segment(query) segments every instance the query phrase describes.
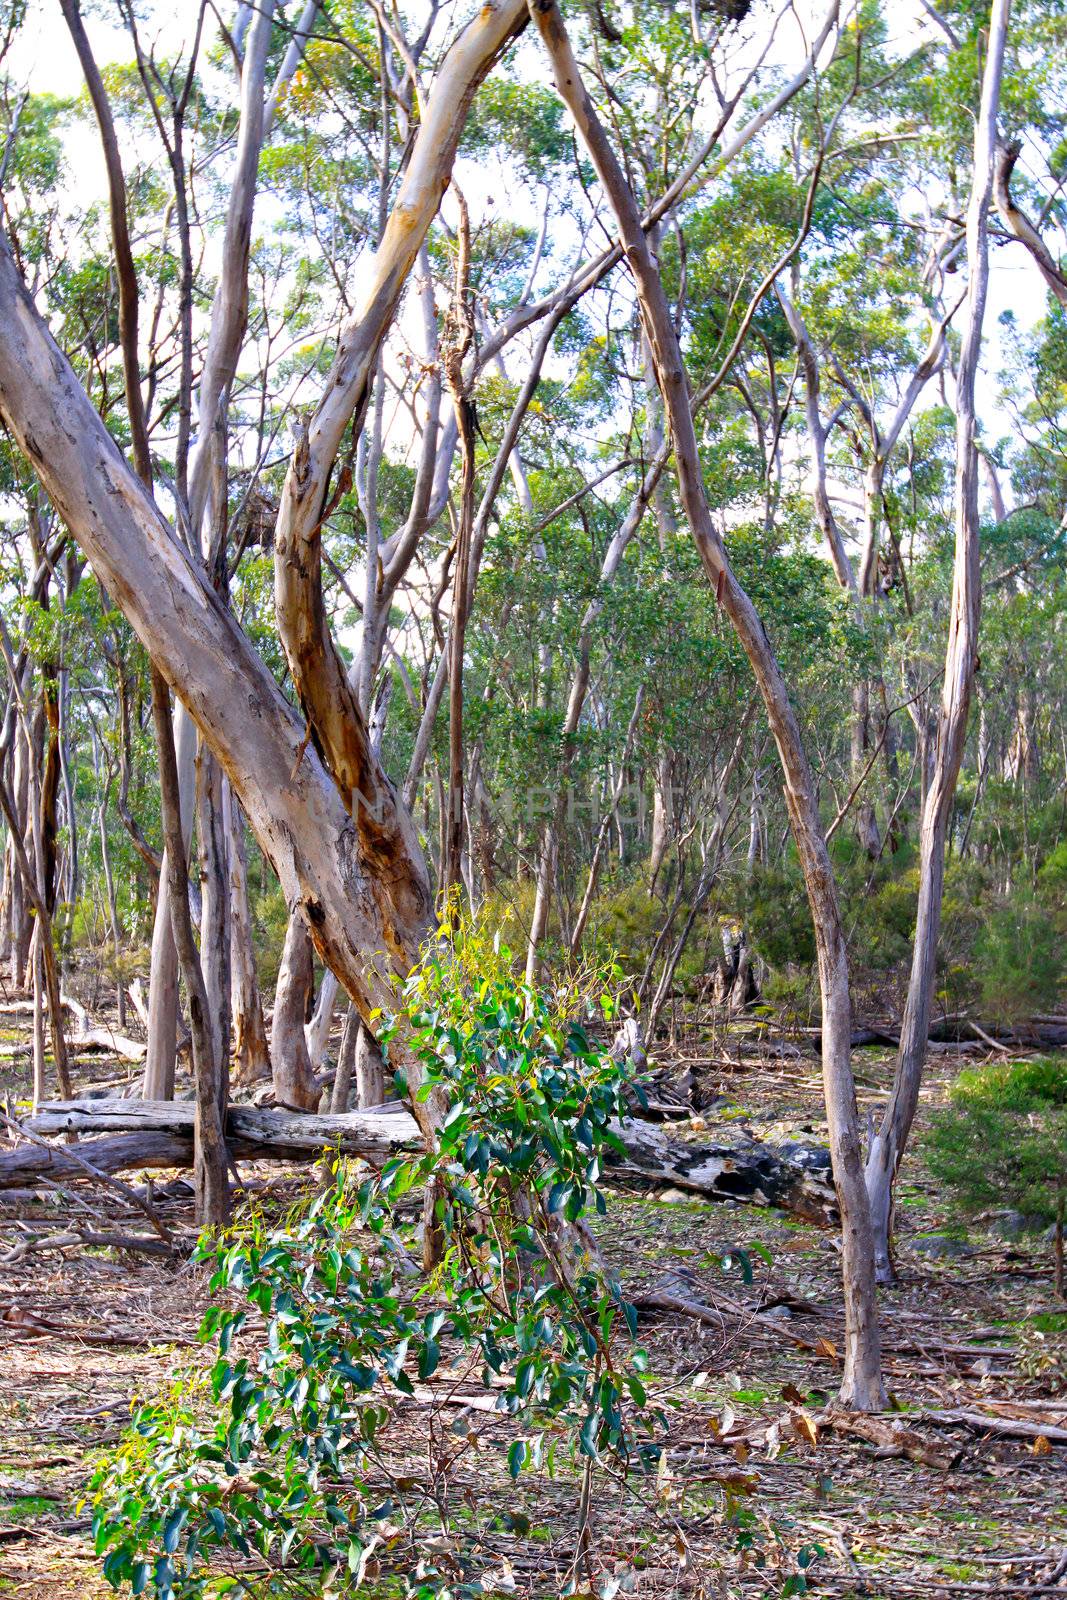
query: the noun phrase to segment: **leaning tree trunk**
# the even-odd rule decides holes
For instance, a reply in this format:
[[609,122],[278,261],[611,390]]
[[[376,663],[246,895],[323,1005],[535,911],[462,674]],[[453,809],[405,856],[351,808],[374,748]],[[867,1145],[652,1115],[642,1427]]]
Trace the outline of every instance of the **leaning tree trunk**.
[[842,1264],[846,1325],[842,1398],[859,1410],[877,1410],[884,1406],[869,1204],[864,1182],[856,1101],[850,1061],[851,1023],[847,954],[832,871],[820,821],[812,777],[788,691],[764,628],[749,598],[733,574],[710,516],[704,489],[685,373],[670,307],[644,233],[637,204],[584,87],[556,0],[532,0],[532,11],[554,68],[558,90],[573,116],[616,217],[627,262],[633,274],[656,375],[672,436],[682,506],[704,567],[744,647],[761,692],[783,768],[786,800],[811,907],[817,948],[823,1012],[823,1080],[835,1180],[842,1220]]
[[967,252],[971,269],[957,383],[957,451],[955,493],[956,530],[953,587],[944,680],[931,779],[925,799],[921,829],[919,892],[912,964],[891,1096],[868,1152],[866,1174],[871,1203],[878,1280],[892,1282],[891,1237],[893,1187],[916,1111],[927,1044],[941,912],[946,837],[966,741],[968,717],[977,655],[981,589],[975,391],[988,283],[987,214],[991,197],[997,120],[1010,0],[993,0],[979,119],[975,136],[972,187],[967,217]]
[[[307,719],[292,709],[237,624],[181,547],[150,498],[148,460],[140,466],[141,484],[131,473],[34,306],[6,244],[0,242],[0,414],[40,476],[60,514],[157,666],[177,689],[190,715],[222,763],[266,855],[275,868],[291,912],[303,911],[320,957],[339,975],[363,1014],[392,998],[391,974],[407,969],[429,925],[430,899],[419,843],[356,719],[339,740],[352,763],[340,763],[297,670],[293,672],[319,738],[309,741]],[[317,539],[322,498],[343,432],[361,406],[364,381],[392,319],[413,255],[437,210],[473,94],[500,52],[527,20],[522,0],[486,4],[456,39],[437,74],[361,313],[344,332],[326,397],[309,431],[308,448],[297,450],[288,490],[299,506],[300,538]],[[113,220],[125,217],[121,167],[111,189]],[[321,586],[308,611],[296,606],[297,626],[320,617]],[[312,625],[310,663],[317,674],[321,630]],[[136,376],[135,349],[124,339],[124,353]],[[278,549],[284,589],[287,551]],[[140,396],[131,383],[131,417]],[[290,659],[302,662],[289,637]]]
[[[306,720],[287,702],[262,659],[175,538],[153,501],[126,463],[36,309],[4,240],[0,239],[0,413],[101,579],[148,652],[177,691],[221,763],[292,908],[304,906],[317,949],[364,1011],[390,1003],[390,972],[407,969],[428,926],[429,895],[417,906],[404,896],[394,900],[373,856],[368,859],[347,803],[307,735]],[[368,782],[388,792],[387,780],[368,749]],[[411,829],[412,862],[421,863],[421,852]]]

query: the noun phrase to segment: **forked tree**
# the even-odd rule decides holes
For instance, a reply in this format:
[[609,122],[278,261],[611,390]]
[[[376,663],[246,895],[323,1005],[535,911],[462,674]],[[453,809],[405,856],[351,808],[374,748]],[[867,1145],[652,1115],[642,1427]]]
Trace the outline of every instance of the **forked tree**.
[[[483,7],[449,47],[425,100],[403,179],[369,269],[359,308],[344,326],[320,402],[296,441],[277,519],[275,565],[277,623],[300,705],[290,705],[209,580],[199,540],[187,548],[120,453],[37,311],[6,244],[0,251],[0,412],[74,536],[222,767],[281,883],[292,917],[303,917],[316,949],[364,1016],[388,999],[390,974],[407,970],[429,928],[432,906],[428,875],[411,817],[386,775],[371,738],[367,713],[329,627],[322,586],[322,529],[331,511],[342,444],[353,445],[367,415],[381,353],[420,248],[440,206],[474,94],[502,51],[528,23],[527,0],[498,0]],[[538,2],[534,14],[559,84],[615,215],[619,240],[573,277],[562,299],[583,292],[624,259],[632,275],[669,430],[683,509],[707,575],[750,660],[781,759],[787,804],[815,923],[822,994],[824,1080],[844,1243],[847,1336],[842,1395],[857,1408],[876,1409],[883,1403],[869,1214],[850,1061],[851,1020],[845,945],[812,777],[785,681],[760,618],[733,572],[711,520],[703,487],[684,368],[661,277],[646,242],[657,211],[642,216],[584,88],[557,8]],[[663,216],[715,148],[717,137],[657,204]],[[441,1109],[432,1100],[415,1108],[428,1135]],[[815,48],[792,91],[814,68]],[[826,39],[837,16],[833,6],[820,39]],[[528,323],[549,313],[531,306]]]

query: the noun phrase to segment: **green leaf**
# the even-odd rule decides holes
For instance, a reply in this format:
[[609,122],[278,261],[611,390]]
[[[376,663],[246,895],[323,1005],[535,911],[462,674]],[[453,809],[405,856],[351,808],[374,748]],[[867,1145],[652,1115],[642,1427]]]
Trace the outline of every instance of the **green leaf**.
[[419,1356],[418,1371],[421,1379],[428,1379],[436,1369],[440,1360],[440,1347],[436,1339],[430,1338],[425,1341]]
[[598,1459],[599,1454],[597,1446],[599,1427],[599,1415],[595,1412],[590,1412],[583,1422],[579,1434],[579,1447],[582,1454],[594,1460]]
[[189,1514],[187,1506],[179,1506],[168,1516],[164,1525],[162,1541],[164,1550],[169,1556],[176,1550],[181,1533]]
[[121,1547],[110,1552],[105,1559],[103,1565],[103,1573],[106,1580],[112,1587],[117,1588],[126,1577],[130,1569],[130,1560],[128,1551]]
[[350,1362],[347,1358],[343,1358],[336,1363],[336,1368],[342,1375],[348,1379],[359,1392],[365,1392],[372,1388],[376,1379],[376,1373],[373,1368],[363,1363]]

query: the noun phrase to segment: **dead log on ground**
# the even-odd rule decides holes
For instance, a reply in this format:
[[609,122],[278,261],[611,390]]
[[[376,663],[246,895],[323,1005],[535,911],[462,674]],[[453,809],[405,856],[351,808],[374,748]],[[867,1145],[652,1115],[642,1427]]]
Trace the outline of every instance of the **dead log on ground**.
[[[147,1044],[117,1032],[108,1025],[94,1025],[85,1007],[69,996],[62,996],[61,1007],[73,1017],[75,1026],[69,1042],[75,1052],[102,1050],[134,1062],[143,1061],[147,1051]],[[18,999],[0,1004],[0,1015],[32,1017],[34,1001]]]
[[944,1470],[951,1470],[959,1464],[962,1452],[930,1442],[900,1419],[865,1414],[831,1406],[814,1418],[819,1427],[858,1437],[873,1445],[879,1457],[903,1457],[914,1462]]
[[[777,1148],[748,1139],[734,1144],[684,1141],[660,1126],[631,1119],[612,1127],[627,1153],[609,1158],[606,1181],[623,1188],[676,1188],[695,1196],[779,1208],[819,1222],[834,1220],[835,1203],[826,1150],[798,1143]],[[188,1166],[191,1161],[194,1108],[191,1102],[151,1102],[110,1097],[43,1104],[23,1125],[34,1136],[74,1133],[99,1136],[77,1146],[81,1159],[108,1173],[141,1167]],[[369,1111],[317,1116],[237,1105],[228,1108],[226,1133],[234,1159],[304,1161],[335,1147],[346,1155],[380,1157],[420,1147],[421,1138],[413,1118],[398,1104]],[[44,1150],[22,1147],[0,1154],[0,1188],[32,1184],[37,1177],[76,1178],[79,1164],[58,1147]]]
[[612,1124],[612,1129],[626,1146],[626,1157],[610,1157],[605,1167],[609,1183],[622,1180],[626,1186],[667,1186],[713,1198],[782,1209],[820,1223],[836,1218],[836,1200],[831,1179],[829,1151],[823,1147],[799,1143],[773,1146],[750,1139],[734,1144],[685,1141],[671,1136],[662,1126],[634,1120]]

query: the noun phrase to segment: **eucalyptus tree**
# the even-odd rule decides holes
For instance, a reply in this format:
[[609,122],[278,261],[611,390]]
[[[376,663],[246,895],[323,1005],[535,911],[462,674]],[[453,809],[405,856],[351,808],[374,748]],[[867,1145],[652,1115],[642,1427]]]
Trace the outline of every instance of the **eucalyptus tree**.
[[867,1180],[875,1229],[876,1269],[881,1280],[891,1280],[890,1236],[893,1180],[915,1115],[928,1034],[943,885],[946,835],[964,751],[977,656],[981,587],[975,390],[988,288],[988,213],[992,196],[998,124],[1011,0],[993,0],[985,49],[966,227],[967,293],[956,392],[955,557],[943,686],[930,785],[926,796],[920,839],[919,895],[912,964],[892,1092],[867,1154]]
[[[427,91],[405,60],[422,107],[403,173],[315,411],[299,428],[281,494],[274,543],[277,625],[301,711],[286,701],[201,566],[207,527],[217,548],[220,495],[212,501],[198,462],[225,464],[215,445],[244,318],[246,252],[224,262],[224,282],[235,267],[237,283],[216,299],[208,361],[200,381],[201,425],[188,467],[190,547],[176,540],[145,485],[132,476],[25,289],[9,249],[0,256],[0,410],[66,522],[223,767],[281,881],[292,915],[305,917],[316,947],[365,1015],[388,993],[388,972],[408,966],[430,921],[429,883],[416,833],[374,750],[367,714],[329,624],[323,593],[323,528],[346,488],[338,457],[357,450],[366,418],[374,416],[377,373],[403,290],[440,205],[476,89],[528,17],[518,0],[486,6],[449,46]],[[811,891],[826,998],[824,1036],[828,1113],[844,1221],[848,1337],[844,1394],[858,1405],[881,1403],[877,1333],[869,1274],[869,1246],[848,1055],[850,1023],[841,931],[807,763],[783,679],[759,620],[735,577],[708,514],[678,351],[663,288],[645,244],[644,228],[667,215],[689,183],[729,162],[805,82],[837,18],[832,6],[801,69],[717,150],[750,77],[721,111],[718,127],[688,153],[644,220],[577,85],[575,68],[564,71],[561,86],[604,182],[623,237],[580,265],[548,297],[525,299],[483,349],[489,355],[520,328],[543,324],[523,394],[532,393],[551,337],[565,313],[625,256],[636,275],[641,314],[675,452],[683,507],[716,590],[752,661],[787,774],[787,797]],[[486,533],[491,505],[516,445],[524,405],[514,411],[469,534],[472,564]],[[263,125],[262,77],[246,44],[244,136],[255,145]],[[556,13],[538,13],[557,63],[568,48]],[[252,182],[232,194],[231,217],[243,239]],[[416,1102],[428,1132],[441,1108]],[[173,805],[167,823],[168,844],[177,845]],[[268,27],[270,7],[252,25]]]

